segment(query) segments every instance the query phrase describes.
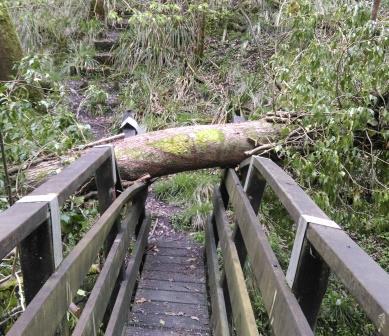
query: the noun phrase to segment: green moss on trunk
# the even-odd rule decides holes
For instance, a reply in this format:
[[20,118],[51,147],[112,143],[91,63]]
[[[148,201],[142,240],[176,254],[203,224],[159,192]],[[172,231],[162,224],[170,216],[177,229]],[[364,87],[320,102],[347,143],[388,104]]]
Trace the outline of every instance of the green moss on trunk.
[[23,54],[20,42],[15,29],[3,0],[0,0],[0,66],[0,80],[7,80],[11,79],[13,66],[21,59]]

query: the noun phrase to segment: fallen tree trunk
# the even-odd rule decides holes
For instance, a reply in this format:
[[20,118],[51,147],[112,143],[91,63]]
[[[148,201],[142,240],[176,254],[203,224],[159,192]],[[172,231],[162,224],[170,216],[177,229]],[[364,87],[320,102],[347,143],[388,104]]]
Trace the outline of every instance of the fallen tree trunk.
[[[278,126],[263,120],[236,124],[214,125],[201,125],[168,129],[139,135],[114,142],[116,159],[123,179],[128,180],[134,180],[146,174],[155,177],[191,170],[215,167],[230,167],[236,165],[247,157],[246,151],[250,151],[255,147],[271,144],[278,138]],[[78,155],[75,153],[64,158],[42,162],[25,170],[27,181],[31,186],[36,186],[49,175],[58,172],[67,163],[75,159]]]

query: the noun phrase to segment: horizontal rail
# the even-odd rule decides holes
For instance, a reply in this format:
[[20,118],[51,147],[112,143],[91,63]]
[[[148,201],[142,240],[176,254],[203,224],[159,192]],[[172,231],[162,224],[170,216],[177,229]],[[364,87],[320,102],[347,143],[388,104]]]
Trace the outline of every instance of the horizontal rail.
[[[24,239],[37,229],[38,226],[48,219],[48,205],[43,201],[38,203],[17,203],[8,209],[0,213],[0,259],[4,258],[8,253]],[[111,151],[107,148],[94,148],[81,157],[57,175],[53,176],[46,182],[32,192],[30,195],[42,195],[50,193],[54,193],[58,195],[58,200],[60,207],[64,201],[95,173],[96,169],[102,165],[105,161],[111,157]]]
[[225,300],[222,287],[220,282],[221,278],[219,268],[218,258],[214,232],[211,215],[208,217],[205,228],[205,242],[208,277],[208,283],[210,292],[212,313],[211,319],[213,334],[216,336],[225,336],[230,334],[229,330],[227,314],[225,304]]
[[214,206],[214,216],[219,237],[223,256],[224,266],[232,308],[236,330],[238,335],[259,336],[254,315],[252,308],[250,299],[247,290],[244,277],[236,247],[232,238],[232,232],[230,228],[225,210],[219,189],[215,187],[213,204]]
[[254,274],[257,285],[261,292],[264,304],[268,313],[271,326],[275,335],[296,335],[314,335],[297,301],[289,287],[287,285],[284,274],[274,253],[267,238],[266,234],[261,226],[246,194],[234,170],[229,169],[225,181],[226,188],[230,197],[230,201],[245,244]]
[[387,336],[389,335],[389,275],[364,251],[343,231],[330,228],[318,225],[309,225],[307,232],[307,239],[314,247],[330,268],[338,277],[353,296],[376,326],[381,334]]
[[288,174],[272,161],[272,160],[260,157],[254,157],[253,163],[255,167],[265,179],[286,209],[293,220],[297,223],[299,219],[302,215],[308,215],[324,219],[329,219],[328,217],[292,178]]
[[149,215],[146,215],[138,234],[138,236],[135,247],[127,266],[125,273],[124,279],[121,284],[118,293],[105,333],[105,336],[111,336],[122,335],[123,330],[128,320],[128,314],[130,303],[137,279],[137,277],[144,252],[146,246],[151,223],[151,219]]
[[[389,275],[342,230],[314,223],[310,223],[307,229],[306,238],[326,264],[338,277],[349,291],[355,298],[376,326],[382,335],[389,336]],[[277,165],[269,159],[258,157],[253,157],[251,162],[271,187],[295,222],[298,223],[302,216],[310,216],[325,220],[330,219],[297,184],[294,180]],[[245,160],[240,167],[246,167],[249,161]],[[308,279],[309,275],[300,274]],[[320,268],[318,276],[320,278]]]
[[139,216],[144,206],[144,202],[138,201],[128,208],[128,212],[126,218],[122,221],[121,229],[115,239],[101,271],[85,306],[80,317],[73,333],[73,336],[92,335],[94,330],[99,330],[100,325],[109,302],[110,298],[123,263],[130,240],[130,236],[135,230]]
[[43,335],[53,335],[58,325],[61,321],[71,302],[76,292],[79,288],[92,263],[95,259],[107,236],[118,217],[124,205],[134,198],[134,197],[147,186],[143,183],[136,183],[122,193],[102,215],[60,265],[56,271],[47,281],[28,306],[25,311],[15,323],[7,335],[11,336],[30,335],[28,336]]

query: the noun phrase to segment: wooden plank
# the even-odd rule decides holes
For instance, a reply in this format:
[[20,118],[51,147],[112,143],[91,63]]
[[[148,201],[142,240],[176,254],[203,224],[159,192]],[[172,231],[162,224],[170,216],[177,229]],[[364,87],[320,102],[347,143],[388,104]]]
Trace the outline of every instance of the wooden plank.
[[238,335],[255,335],[259,336],[253,311],[247,290],[243,273],[236,248],[232,238],[232,233],[227,218],[222,198],[219,189],[215,188],[214,197],[214,213],[216,224],[218,230],[221,248],[223,253],[224,267],[226,275],[228,287],[236,330]]
[[142,299],[146,300],[161,302],[182,303],[187,304],[198,305],[202,305],[207,306],[207,301],[206,296],[202,293],[194,293],[170,291],[159,290],[145,289],[138,289],[136,295],[136,300]]
[[154,245],[158,248],[163,248],[182,249],[191,250],[195,248],[192,241],[190,241],[187,239],[182,239],[180,240],[165,240],[156,242],[152,245]]
[[139,232],[134,250],[126,268],[125,274],[118,293],[105,333],[106,336],[112,336],[121,335],[124,327],[127,321],[127,317],[130,305],[130,302],[136,282],[145,247],[146,247],[151,220],[149,215],[146,215],[145,219],[144,219]]
[[153,314],[149,314],[146,312],[141,312],[131,313],[129,320],[129,325],[134,325],[141,326],[149,328],[163,329],[164,328],[178,330],[198,331],[199,330],[205,331],[209,330],[209,323],[208,318],[198,318],[196,311],[194,311],[191,316],[184,316],[180,315],[176,316]]
[[165,256],[156,256],[148,254],[147,257],[147,261],[148,265],[158,265],[173,264],[180,265],[189,266],[193,265],[197,267],[203,267],[203,262],[202,258],[198,258],[198,256],[190,257]]
[[195,336],[208,336],[211,334],[207,331],[191,331],[187,332],[183,331],[178,331],[166,329],[161,329],[157,330],[153,329],[146,329],[142,327],[132,326],[131,326],[126,329],[126,331],[125,335],[132,336],[182,336],[186,335]]
[[85,306],[80,317],[73,333],[74,336],[85,335],[91,335],[94,331],[99,330],[101,322],[103,318],[109,302],[121,268],[126,252],[130,240],[129,231],[134,230],[144,206],[143,202],[138,201],[129,208],[127,218],[123,221],[121,229],[113,243],[110,251],[107,257],[102,270],[96,282]]
[[212,331],[215,336],[225,336],[230,335],[224,296],[222,287],[220,284],[220,275],[217,252],[211,217],[209,217],[206,224],[205,231],[205,238],[206,256],[208,271],[208,280],[210,295],[212,312],[211,315]]
[[252,266],[258,288],[260,289],[267,312],[275,335],[314,335],[296,299],[287,285],[284,275],[276,257],[268,241],[265,233],[262,227],[259,223],[256,215],[243,189],[235,172],[230,169],[227,176],[226,183],[226,187],[229,193],[232,206],[245,243]]
[[206,294],[206,289],[204,284],[199,283],[177,282],[158,280],[142,279],[142,281],[137,288],[144,289],[165,290],[185,292],[196,292]]
[[91,228],[60,265],[57,270],[48,280],[32,301],[25,311],[15,323],[8,334],[10,336],[19,335],[52,335],[57,327],[81,284],[90,266],[94,261],[101,246],[123,206],[125,204],[145,188],[145,183],[136,183],[120,195],[111,206]]
[[0,259],[2,259],[16,246],[24,239],[30,235],[34,230],[46,220],[48,219],[48,212],[49,208],[47,203],[41,202],[39,203],[16,203],[8,209],[0,213]]
[[144,271],[148,271],[150,270],[154,272],[160,272],[169,273],[172,275],[175,273],[180,273],[188,275],[190,275],[193,277],[205,277],[205,272],[203,266],[195,265],[187,265],[173,264],[175,263],[162,265],[160,264],[149,264],[146,262],[144,266]]
[[205,275],[203,276],[194,276],[193,274],[183,273],[173,273],[169,271],[160,271],[156,272],[151,269],[147,270],[148,269],[143,269],[142,276],[143,279],[163,280],[168,281],[175,281],[191,283],[205,283]]
[[196,316],[203,319],[209,319],[208,307],[203,305],[196,305],[179,303],[165,302],[153,302],[144,301],[138,302],[133,305],[132,312],[136,313],[148,311],[154,314],[159,315],[163,318],[163,316]]
[[[292,289],[311,327],[315,328],[316,322],[320,309],[321,303],[326,291],[329,274],[330,274],[328,266],[318,257],[310,243],[305,241],[300,255]],[[298,185],[294,180],[272,161],[267,158],[256,157],[252,160],[254,165],[266,180],[287,210],[294,221],[297,223],[301,215],[309,215],[324,219],[329,218]]]
[[[38,203],[17,203],[8,209],[0,213],[0,260],[23,240],[27,237],[40,225],[48,218],[48,206],[43,202]],[[49,180],[33,191],[30,195],[38,195],[50,193],[57,193],[60,207],[65,200],[79,188],[110,155],[110,150],[101,148],[97,148],[89,151],[84,155],[57,175],[53,176]]]
[[157,246],[151,245],[147,254],[148,255],[162,256],[173,257],[185,257],[189,258],[194,257],[197,250],[193,249],[172,248],[161,247]]
[[271,187],[294,221],[297,223],[301,215],[309,215],[325,219],[329,219],[328,217],[314,202],[298,185],[290,176],[271,160],[263,157],[255,157],[253,163],[255,167],[265,179]]
[[47,181],[33,191],[30,195],[42,195],[50,193],[54,193],[58,194],[58,201],[60,206],[64,203],[66,199],[78,190],[89,178],[93,176],[95,172],[111,155],[111,150],[108,148],[100,147],[96,147],[89,150],[78,159],[58,174],[53,176]]
[[339,278],[350,292],[356,299],[372,321],[373,321],[381,335],[389,336],[389,275],[348,236],[344,231],[318,225],[311,225],[308,226],[307,237],[312,244],[331,269]]

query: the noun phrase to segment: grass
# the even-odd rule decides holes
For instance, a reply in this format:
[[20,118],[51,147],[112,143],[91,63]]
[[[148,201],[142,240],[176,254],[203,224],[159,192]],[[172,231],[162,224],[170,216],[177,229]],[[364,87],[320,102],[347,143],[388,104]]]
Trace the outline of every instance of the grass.
[[211,199],[214,186],[220,182],[220,175],[217,171],[209,170],[203,170],[201,171],[180,173],[161,180],[156,183],[154,187],[154,191],[159,199],[169,203],[181,206],[182,210],[175,215],[172,219],[173,225],[179,229],[194,231],[202,231],[207,216],[211,213],[212,209]]

